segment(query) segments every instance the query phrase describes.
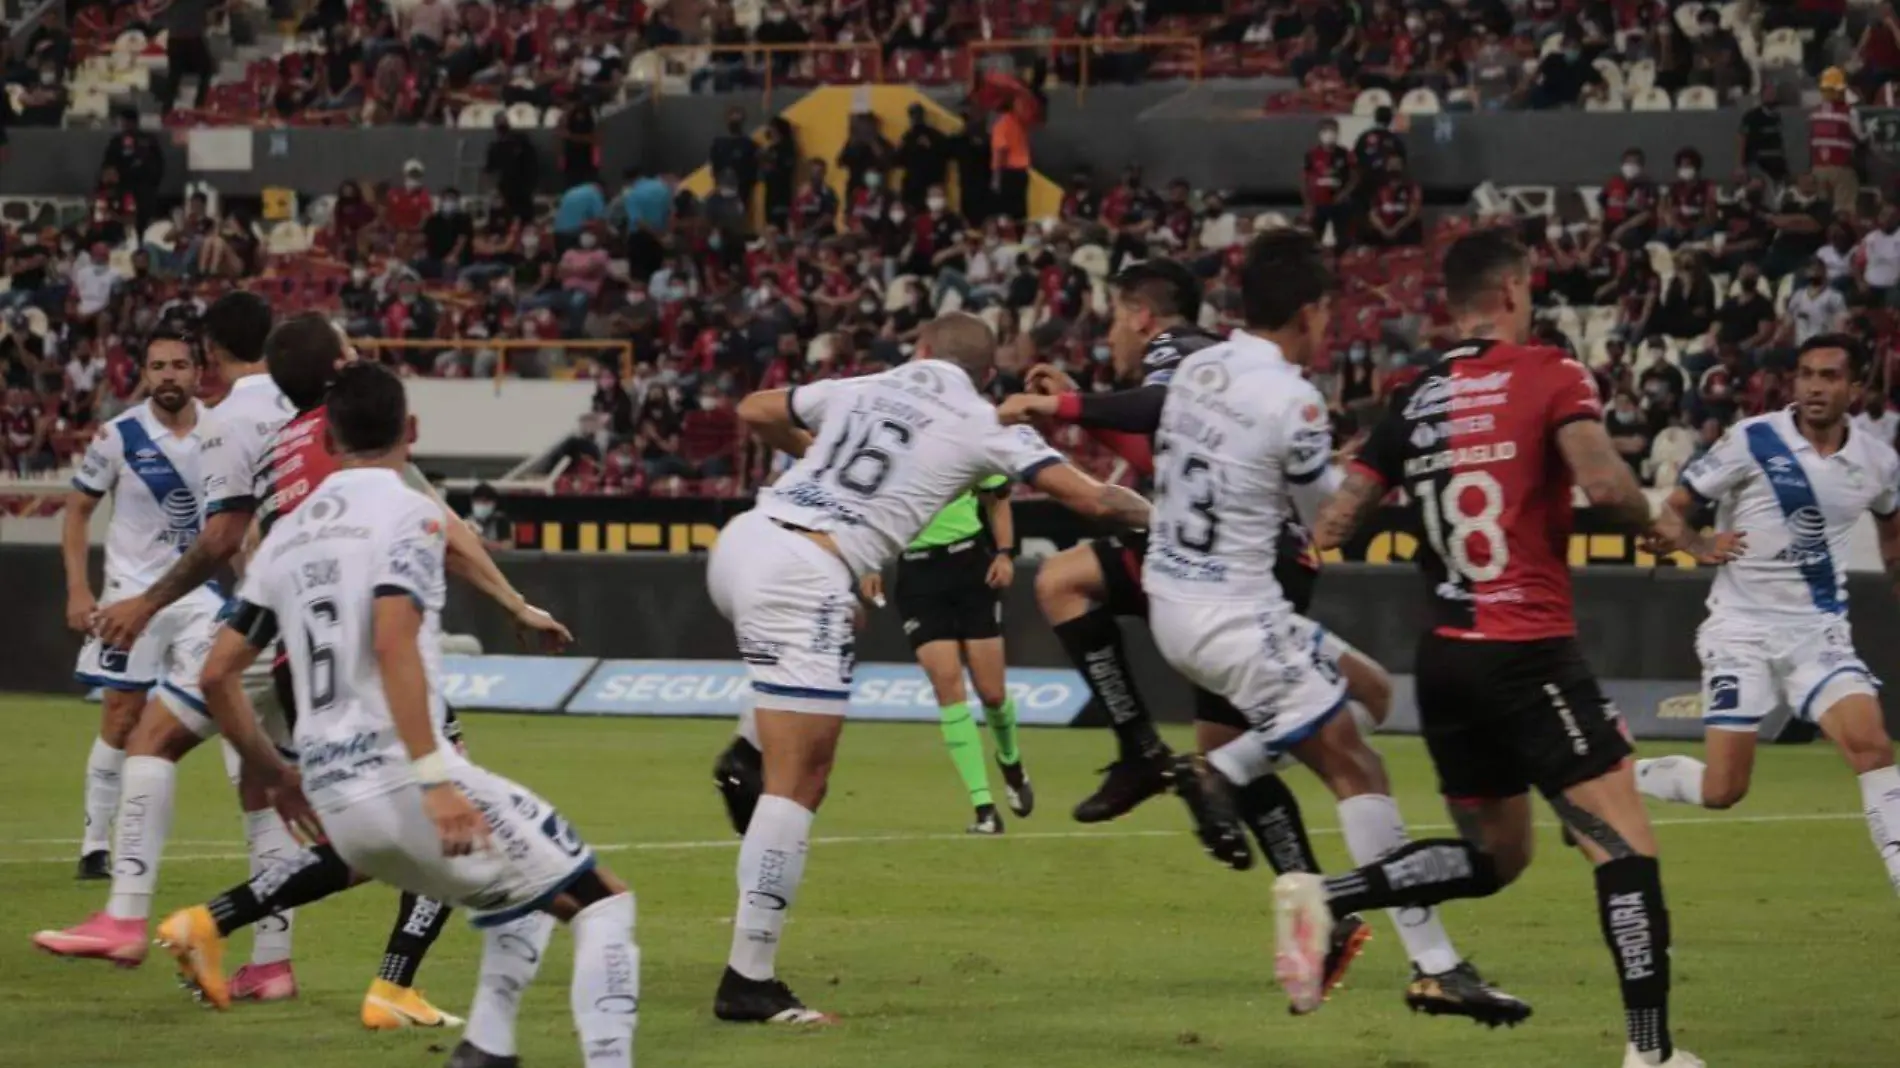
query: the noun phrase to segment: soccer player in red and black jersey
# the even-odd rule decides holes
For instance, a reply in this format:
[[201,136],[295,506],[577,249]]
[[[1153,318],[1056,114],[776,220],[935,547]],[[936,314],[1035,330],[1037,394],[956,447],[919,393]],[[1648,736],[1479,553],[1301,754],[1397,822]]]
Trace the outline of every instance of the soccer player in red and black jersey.
[[1315,967],[1335,918],[1374,908],[1428,907],[1448,900],[1489,896],[1514,880],[1529,863],[1533,834],[1528,789],[1541,791],[1593,863],[1604,936],[1618,968],[1629,1031],[1625,1067],[1701,1068],[1702,1061],[1672,1046],[1667,1019],[1670,930],[1652,829],[1637,791],[1626,730],[1592,674],[1577,643],[1567,559],[1573,485],[1581,487],[1597,511],[1631,534],[1650,531],[1715,563],[1724,558],[1710,539],[1684,530],[1679,516],[1657,514],[1607,436],[1593,379],[1585,368],[1556,349],[1525,345],[1532,317],[1528,253],[1506,230],[1488,230],[1461,237],[1445,257],[1446,296],[1466,340],[1451,347],[1379,426],[1315,529],[1320,549],[1340,545],[1392,489],[1403,489],[1417,505],[1426,541],[1419,558],[1430,592],[1434,626],[1419,639],[1416,695],[1427,746],[1462,838],[1414,842],[1368,867],[1332,878],[1284,875],[1276,886],[1283,958]]

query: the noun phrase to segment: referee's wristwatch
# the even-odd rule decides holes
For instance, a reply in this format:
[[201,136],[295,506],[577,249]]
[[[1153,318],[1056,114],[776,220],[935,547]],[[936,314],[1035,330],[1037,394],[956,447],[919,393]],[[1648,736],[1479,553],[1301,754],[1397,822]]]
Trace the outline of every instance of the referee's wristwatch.
[[1013,560],[1018,558],[1020,553],[1019,547],[1015,546],[998,547],[996,551],[996,555],[1009,557]]

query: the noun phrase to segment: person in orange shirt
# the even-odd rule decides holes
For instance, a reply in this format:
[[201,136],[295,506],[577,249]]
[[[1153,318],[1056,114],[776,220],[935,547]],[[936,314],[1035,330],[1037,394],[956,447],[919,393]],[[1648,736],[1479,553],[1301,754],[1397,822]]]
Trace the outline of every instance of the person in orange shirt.
[[1029,181],[1031,164],[1026,104],[1019,99],[1007,109],[996,123],[991,134],[991,168],[994,178],[996,197],[993,207],[995,212],[1020,221],[1027,218]]

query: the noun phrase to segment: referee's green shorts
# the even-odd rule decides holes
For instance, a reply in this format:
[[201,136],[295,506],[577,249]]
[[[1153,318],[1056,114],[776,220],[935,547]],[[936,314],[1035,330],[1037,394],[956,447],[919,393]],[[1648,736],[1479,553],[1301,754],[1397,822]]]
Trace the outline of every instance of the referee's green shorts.
[[984,539],[972,538],[951,545],[920,550],[908,550],[901,555],[896,569],[894,599],[913,650],[935,641],[960,641],[1001,638],[1002,610],[1001,591],[991,589],[985,581],[993,555]]

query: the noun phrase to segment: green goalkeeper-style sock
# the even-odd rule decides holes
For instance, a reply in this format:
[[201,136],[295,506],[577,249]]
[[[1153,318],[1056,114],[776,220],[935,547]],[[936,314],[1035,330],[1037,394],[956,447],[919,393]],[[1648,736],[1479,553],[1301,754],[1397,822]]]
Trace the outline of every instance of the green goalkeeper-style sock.
[[995,740],[997,759],[1001,764],[1012,765],[1020,763],[1021,755],[1018,748],[1016,708],[1012,697],[1006,697],[1002,705],[994,708],[985,706],[985,718]]
[[941,727],[953,764],[968,790],[973,807],[993,804],[984,757],[982,741],[966,702],[940,707]]

